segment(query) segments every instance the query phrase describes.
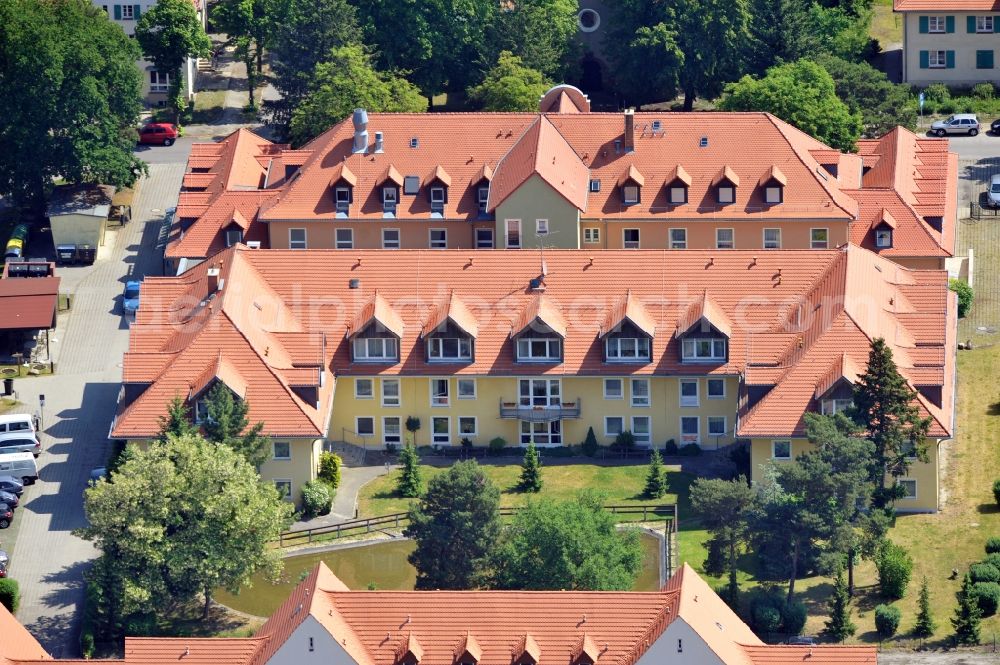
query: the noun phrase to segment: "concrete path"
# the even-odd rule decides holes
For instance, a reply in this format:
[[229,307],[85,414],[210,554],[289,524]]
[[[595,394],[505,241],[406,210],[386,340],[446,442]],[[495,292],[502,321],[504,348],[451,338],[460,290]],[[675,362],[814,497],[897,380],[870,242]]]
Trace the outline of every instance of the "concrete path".
[[399,468],[398,465],[381,464],[373,465],[353,465],[349,466],[345,464],[342,468],[341,475],[341,484],[337,491],[330,514],[296,522],[291,526],[290,530],[322,527],[353,519],[357,516],[357,498],[362,487],[369,482],[388,473],[392,470]]
[[[151,164],[149,177],[140,183],[133,207],[133,222],[118,232],[108,258],[94,265],[89,274],[78,279],[72,291],[72,309],[60,317],[60,337],[53,349],[57,372],[54,376],[18,380],[15,386],[25,412],[42,412],[43,452],[39,459],[40,482],[28,488],[16,518],[21,521],[18,537],[11,555],[11,575],[21,583],[22,597],[18,618],[54,657],[78,656],[79,611],[83,600],[83,573],[96,553],[91,544],[74,536],[70,531],[85,525],[81,498],[91,468],[103,465],[109,452],[108,433],[120,388],[122,355],[128,346],[128,323],[120,313],[120,296],[126,275],[159,274],[162,268],[162,247],[158,246],[165,210],[175,205],[185,164]],[[45,395],[45,409],[40,408],[39,395]]]

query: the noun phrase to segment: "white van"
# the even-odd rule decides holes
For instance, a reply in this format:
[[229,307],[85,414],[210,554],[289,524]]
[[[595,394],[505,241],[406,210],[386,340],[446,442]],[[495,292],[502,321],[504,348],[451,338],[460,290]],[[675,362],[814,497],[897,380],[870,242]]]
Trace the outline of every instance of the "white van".
[[36,432],[34,416],[27,414],[11,414],[9,415],[0,415],[0,434],[12,432]]
[[0,453],[0,476],[12,476],[17,479],[21,479],[22,483],[25,485],[33,484],[38,478],[38,473],[36,461],[31,452],[15,452],[13,453]]

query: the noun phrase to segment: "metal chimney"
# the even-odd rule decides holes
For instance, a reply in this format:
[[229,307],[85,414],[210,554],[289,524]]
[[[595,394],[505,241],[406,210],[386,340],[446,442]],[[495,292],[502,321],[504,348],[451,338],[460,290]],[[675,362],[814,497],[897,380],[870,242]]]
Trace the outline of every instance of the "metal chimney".
[[366,110],[361,108],[354,109],[352,120],[354,127],[354,135],[352,153],[359,153],[363,154],[367,152],[368,142],[368,134],[367,130],[368,118]]
[[624,152],[629,153],[634,152],[635,148],[634,123],[634,109],[630,108],[625,110],[624,115]]
[[374,153],[383,153],[383,133],[379,131],[375,133],[375,146]]

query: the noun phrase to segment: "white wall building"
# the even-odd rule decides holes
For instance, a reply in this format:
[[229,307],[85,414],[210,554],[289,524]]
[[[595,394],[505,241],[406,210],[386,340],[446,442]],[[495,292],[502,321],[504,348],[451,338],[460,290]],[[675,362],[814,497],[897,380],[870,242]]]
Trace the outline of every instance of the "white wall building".
[[952,85],[971,85],[983,82],[1000,83],[1000,0],[894,0],[894,11],[903,15],[903,65],[902,80],[907,83],[926,84],[939,82]]

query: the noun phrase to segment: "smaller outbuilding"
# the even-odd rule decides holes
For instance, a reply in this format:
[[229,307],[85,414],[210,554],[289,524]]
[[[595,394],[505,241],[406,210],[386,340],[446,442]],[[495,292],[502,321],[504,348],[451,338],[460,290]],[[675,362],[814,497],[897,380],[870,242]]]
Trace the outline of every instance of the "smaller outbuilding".
[[92,184],[77,184],[56,187],[51,196],[47,214],[49,218],[53,242],[61,262],[78,262],[92,263],[96,256],[97,247],[103,245],[106,227],[111,208],[112,199],[116,190],[113,186]]

